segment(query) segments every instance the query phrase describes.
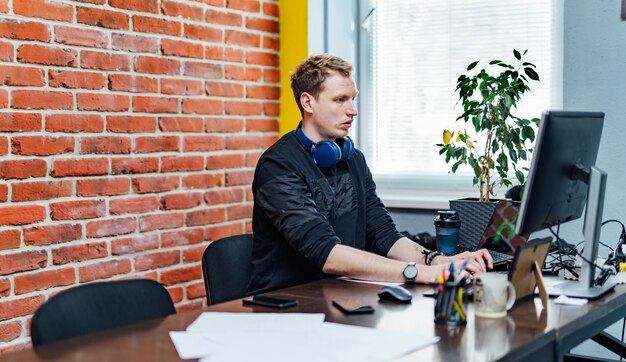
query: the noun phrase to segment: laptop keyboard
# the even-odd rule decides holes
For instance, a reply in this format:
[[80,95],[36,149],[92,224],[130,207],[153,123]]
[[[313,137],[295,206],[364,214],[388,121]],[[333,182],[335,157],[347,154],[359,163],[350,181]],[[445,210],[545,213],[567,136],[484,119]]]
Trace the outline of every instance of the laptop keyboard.
[[494,251],[490,250],[488,250],[488,251],[492,257],[494,263],[500,263],[512,261],[513,257],[507,254]]

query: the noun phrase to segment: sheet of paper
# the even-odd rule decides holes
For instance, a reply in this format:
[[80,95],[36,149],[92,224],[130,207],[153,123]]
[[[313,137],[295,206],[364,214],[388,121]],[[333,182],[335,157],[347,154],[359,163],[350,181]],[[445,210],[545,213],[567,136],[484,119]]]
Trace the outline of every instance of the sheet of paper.
[[393,282],[384,282],[374,281],[362,280],[354,279],[347,277],[338,277],[337,279],[339,280],[351,282],[361,283],[378,285],[385,286],[398,286],[403,285],[403,283]]
[[236,313],[211,312],[204,312],[192,323],[187,327],[187,331],[192,332],[213,333],[221,334],[230,331],[241,333],[248,331],[261,332],[283,331],[288,330],[298,331],[310,329],[320,324],[324,321],[325,315],[321,313]]
[[171,331],[169,334],[176,349],[181,359],[195,359],[207,356],[221,348],[221,345],[210,341],[205,335],[195,333]]
[[565,295],[560,295],[559,297],[554,300],[555,304],[567,305],[580,306],[585,304],[589,301],[588,300],[584,298],[571,298]]

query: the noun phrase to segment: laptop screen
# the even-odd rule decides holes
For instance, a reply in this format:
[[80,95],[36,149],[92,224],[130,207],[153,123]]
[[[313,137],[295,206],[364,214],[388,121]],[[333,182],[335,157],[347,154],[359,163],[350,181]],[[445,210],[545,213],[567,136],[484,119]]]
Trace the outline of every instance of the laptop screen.
[[514,255],[517,246],[521,245],[527,242],[529,235],[519,235],[515,234],[515,230],[519,209],[519,204],[509,200],[500,200],[497,204],[492,216],[485,229],[479,243],[479,247],[512,255]]

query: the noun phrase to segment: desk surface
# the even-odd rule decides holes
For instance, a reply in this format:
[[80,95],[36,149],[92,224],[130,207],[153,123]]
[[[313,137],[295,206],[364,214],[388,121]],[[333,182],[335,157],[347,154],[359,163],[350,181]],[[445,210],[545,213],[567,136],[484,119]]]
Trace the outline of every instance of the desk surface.
[[[434,298],[421,297],[421,293],[431,288],[423,286],[408,286],[414,295],[413,302],[407,305],[378,301],[377,292],[380,286],[327,279],[285,289],[267,294],[299,300],[299,305],[282,312],[324,313],[327,321],[389,330],[402,331],[420,336],[440,336],[440,342],[407,356],[401,360],[463,360],[482,361],[503,359],[508,360],[528,360],[540,356],[542,361],[553,360],[555,356],[592,336],[626,314],[626,286],[618,286],[614,292],[581,307],[557,306],[551,300],[547,311],[543,310],[538,299],[524,301],[513,307],[506,318],[496,319],[475,318],[471,303],[465,306],[468,312],[468,324],[463,327],[449,328],[435,325],[433,321]],[[180,360],[168,334],[169,331],[184,330],[203,311],[240,312],[277,312],[271,308],[242,306],[240,299],[199,310],[181,313],[161,319],[57,343],[39,348],[36,352],[31,349],[4,356],[1,361],[34,361],[47,360],[96,361],[165,361]],[[346,316],[330,304],[332,299],[350,301],[373,305],[376,310],[374,314]]]

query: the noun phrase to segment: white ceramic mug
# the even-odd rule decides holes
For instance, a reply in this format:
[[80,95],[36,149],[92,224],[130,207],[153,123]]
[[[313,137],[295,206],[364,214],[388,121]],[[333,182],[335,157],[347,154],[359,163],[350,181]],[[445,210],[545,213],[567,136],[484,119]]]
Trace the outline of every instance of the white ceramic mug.
[[511,309],[516,299],[515,290],[512,284],[508,279],[506,274],[494,273],[479,273],[474,276],[474,307],[475,315],[479,317],[490,318],[500,318],[506,316],[507,311]]

